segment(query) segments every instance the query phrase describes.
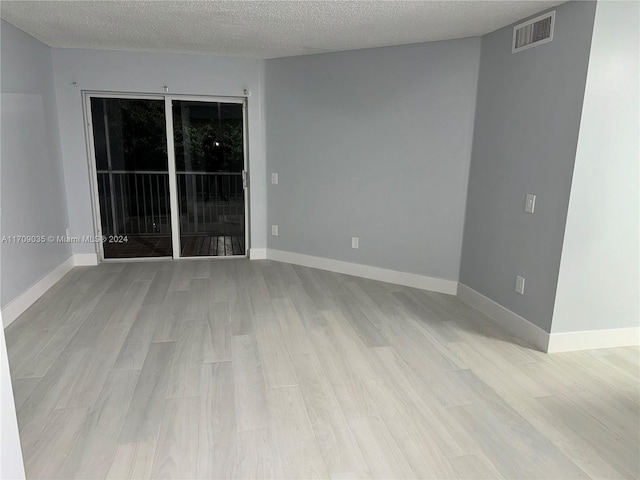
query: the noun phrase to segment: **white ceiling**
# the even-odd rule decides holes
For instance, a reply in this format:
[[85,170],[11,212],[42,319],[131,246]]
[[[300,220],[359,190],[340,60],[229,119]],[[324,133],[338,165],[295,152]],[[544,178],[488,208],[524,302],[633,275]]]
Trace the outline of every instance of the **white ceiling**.
[[414,43],[482,35],[564,2],[558,1],[339,1],[120,1],[87,0],[83,1],[13,1],[1,0],[0,13],[2,18],[52,47],[83,48],[207,54],[241,57],[269,58]]

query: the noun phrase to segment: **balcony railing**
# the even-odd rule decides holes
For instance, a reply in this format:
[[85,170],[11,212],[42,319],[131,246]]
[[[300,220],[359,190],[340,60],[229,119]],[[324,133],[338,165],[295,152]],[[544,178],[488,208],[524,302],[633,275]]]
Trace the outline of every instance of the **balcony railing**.
[[213,233],[219,235],[242,235],[244,231],[244,192],[241,172],[178,172],[178,194],[179,198],[181,234]]
[[[169,176],[167,171],[98,170],[97,176],[103,235],[169,235],[171,231],[169,187]],[[177,172],[177,187],[181,235],[244,235],[244,192],[241,172]]]

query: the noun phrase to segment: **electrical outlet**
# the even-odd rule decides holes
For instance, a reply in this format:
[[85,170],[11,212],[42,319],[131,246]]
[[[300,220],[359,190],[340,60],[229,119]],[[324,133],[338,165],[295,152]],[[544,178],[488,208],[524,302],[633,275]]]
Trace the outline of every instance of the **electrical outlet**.
[[273,236],[278,236],[278,225],[272,225],[271,230],[272,237]]
[[271,173],[271,183],[274,184],[278,184],[279,180],[278,173]]
[[359,247],[359,237],[352,237],[352,248],[354,249],[358,249]]
[[535,207],[536,195],[531,194],[527,194],[526,197],[525,208],[525,212],[530,213],[534,213]]
[[517,276],[516,278],[515,291],[520,294],[524,295],[525,282],[525,278],[521,277],[522,276]]

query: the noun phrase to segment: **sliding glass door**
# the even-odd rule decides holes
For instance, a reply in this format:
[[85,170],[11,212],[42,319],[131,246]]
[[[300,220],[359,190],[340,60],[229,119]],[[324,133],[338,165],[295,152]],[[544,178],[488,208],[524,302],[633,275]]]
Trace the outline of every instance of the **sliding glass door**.
[[172,256],[172,238],[170,214],[168,164],[164,104],[164,100],[109,98],[92,97],[91,102],[92,126],[100,216],[104,259]]
[[97,221],[103,240],[101,252],[104,259],[162,257],[245,256],[246,223],[245,130],[243,100],[221,102],[168,96],[140,98],[87,95],[93,156]]
[[178,100],[173,100],[174,139],[180,221],[180,234],[181,256],[218,256],[245,255],[245,225],[243,173],[244,169],[243,106],[239,104]]

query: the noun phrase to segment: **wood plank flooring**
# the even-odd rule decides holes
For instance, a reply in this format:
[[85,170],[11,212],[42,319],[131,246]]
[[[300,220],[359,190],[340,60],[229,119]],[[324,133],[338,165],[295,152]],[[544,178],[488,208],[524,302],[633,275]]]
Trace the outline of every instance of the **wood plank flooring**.
[[489,320],[454,297],[275,262],[239,259],[105,264],[74,269],[8,328],[6,334],[27,477],[72,479],[395,478],[469,479],[474,478],[639,478],[640,372],[639,349],[625,348],[545,355],[493,328]]

